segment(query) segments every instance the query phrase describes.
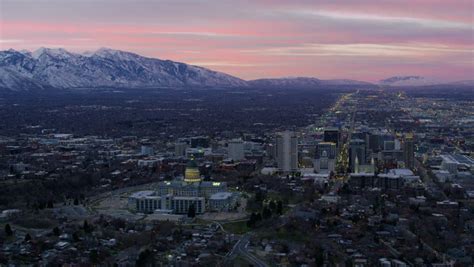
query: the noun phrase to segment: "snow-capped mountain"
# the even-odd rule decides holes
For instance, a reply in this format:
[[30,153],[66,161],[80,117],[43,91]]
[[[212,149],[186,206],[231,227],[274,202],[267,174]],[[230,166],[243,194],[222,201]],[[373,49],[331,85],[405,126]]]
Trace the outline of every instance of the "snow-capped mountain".
[[373,87],[375,86],[371,83],[353,80],[344,79],[324,80],[319,79],[311,77],[292,77],[288,78],[281,78],[265,79],[261,79],[249,81],[249,85],[253,87],[268,87],[291,88],[317,88],[335,86],[353,86],[358,87],[362,86]]
[[421,76],[395,76],[379,81],[379,85],[384,86],[425,86],[439,84],[442,82],[433,79],[429,79]]
[[321,82],[322,81],[316,78],[306,77],[289,77],[287,78],[275,78],[261,79],[253,80],[249,81],[249,85],[255,87],[315,87],[320,85]]
[[135,88],[142,87],[182,87],[186,86],[207,87],[241,87],[247,85],[246,81],[229,75],[204,68],[171,61],[144,57],[133,53],[103,48],[93,53],[81,54],[69,52],[63,49],[41,48],[33,52],[9,50],[0,52],[0,87],[15,90],[24,90],[49,87],[56,88],[86,88],[109,87]]
[[463,81],[459,81],[450,83],[450,85],[468,86],[473,87],[474,85],[474,80],[461,80]]
[[332,79],[330,80],[322,80],[322,84],[327,85],[343,86],[347,85],[360,86],[367,86],[372,87],[375,85],[369,82],[361,81],[346,79]]
[[326,80],[310,77],[296,77],[261,79],[246,81],[230,75],[200,67],[172,61],[144,57],[134,53],[104,48],[98,50],[94,52],[75,53],[62,49],[41,48],[32,52],[24,50],[18,51],[12,49],[0,52],[0,89],[18,90],[33,90],[53,88],[146,88],[169,87],[231,87],[278,88],[359,88],[364,89],[368,88],[406,86],[410,87],[435,85],[472,86],[472,81],[464,81],[456,83],[444,83],[418,76],[397,76],[382,80],[377,85],[366,82],[346,79]]

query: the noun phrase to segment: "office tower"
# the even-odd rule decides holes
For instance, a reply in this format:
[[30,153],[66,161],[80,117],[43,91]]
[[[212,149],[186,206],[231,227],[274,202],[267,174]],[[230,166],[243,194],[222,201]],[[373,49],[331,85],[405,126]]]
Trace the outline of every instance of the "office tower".
[[368,147],[370,151],[375,152],[375,153],[380,151],[383,150],[383,142],[381,142],[381,136],[377,134],[370,134],[368,138]]
[[383,133],[375,133],[370,135],[368,139],[369,143],[367,147],[368,147],[370,151],[374,152],[378,152],[382,150],[394,150],[396,146],[393,136]]
[[175,156],[180,157],[182,157],[186,155],[186,149],[188,148],[188,144],[186,142],[182,141],[179,141],[175,143]]
[[150,156],[154,155],[154,151],[153,147],[152,147],[148,145],[142,145],[141,148],[141,155],[146,156]]
[[336,144],[336,147],[338,147],[340,139],[340,133],[339,129],[335,128],[328,128],[324,130],[324,134],[323,138],[324,142],[331,142]]
[[397,150],[401,150],[401,143],[399,139],[395,139],[394,142],[394,149]]
[[233,139],[235,140],[231,140],[228,144],[228,157],[232,159],[237,161],[241,160],[245,158],[244,148],[244,144],[243,140],[239,139]]
[[331,142],[322,142],[316,145],[316,153],[314,163],[314,168],[315,172],[320,173],[329,173],[335,169],[336,155],[336,144]]
[[366,161],[365,141],[361,139],[354,139],[350,141],[349,154],[350,155],[349,160],[349,165],[351,170],[355,172],[356,166],[356,158],[357,160],[357,165],[363,165],[367,162]]
[[406,136],[403,145],[403,158],[405,163],[405,167],[411,169],[415,168],[414,167],[414,144],[413,135],[411,134]]
[[384,150],[395,150],[395,142],[390,140],[388,141],[384,141]]
[[208,148],[210,144],[210,140],[209,137],[203,136],[199,136],[195,137],[192,137],[190,141],[191,145],[191,148]]
[[285,131],[277,134],[276,141],[276,156],[279,170],[285,172],[292,172],[298,170],[298,149],[297,144],[298,146],[297,138],[294,132],[289,131]]

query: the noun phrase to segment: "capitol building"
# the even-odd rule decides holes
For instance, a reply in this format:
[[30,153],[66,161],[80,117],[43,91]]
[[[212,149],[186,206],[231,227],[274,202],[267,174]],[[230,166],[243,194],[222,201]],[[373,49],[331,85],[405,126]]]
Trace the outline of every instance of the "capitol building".
[[139,191],[131,195],[128,200],[128,205],[129,209],[137,212],[148,213],[186,214],[191,206],[193,205],[197,214],[201,214],[207,211],[228,211],[232,209],[236,206],[238,199],[238,193],[228,192],[226,182],[204,181],[202,179],[197,165],[192,159],[186,167],[184,180],[163,181],[159,183],[156,190]]

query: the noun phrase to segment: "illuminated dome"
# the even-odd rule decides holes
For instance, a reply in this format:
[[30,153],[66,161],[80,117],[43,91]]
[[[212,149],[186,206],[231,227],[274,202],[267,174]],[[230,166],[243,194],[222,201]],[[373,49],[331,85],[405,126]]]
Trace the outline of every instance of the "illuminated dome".
[[191,160],[187,165],[185,172],[185,177],[184,181],[190,183],[200,182],[201,180],[201,178],[199,170],[197,165],[194,160]]

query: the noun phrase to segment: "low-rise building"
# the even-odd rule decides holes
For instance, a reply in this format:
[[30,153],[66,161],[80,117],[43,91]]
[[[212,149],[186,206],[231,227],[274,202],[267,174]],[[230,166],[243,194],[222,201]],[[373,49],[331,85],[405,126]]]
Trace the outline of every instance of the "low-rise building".
[[233,193],[229,192],[220,192],[213,194],[209,199],[209,209],[213,211],[228,211],[233,208],[235,207],[236,201],[236,197]]

